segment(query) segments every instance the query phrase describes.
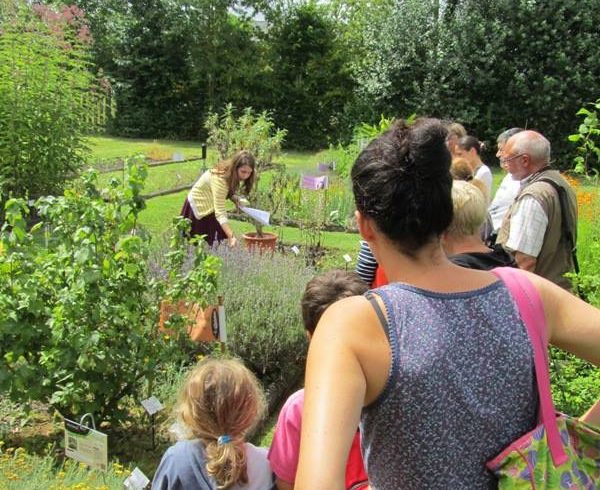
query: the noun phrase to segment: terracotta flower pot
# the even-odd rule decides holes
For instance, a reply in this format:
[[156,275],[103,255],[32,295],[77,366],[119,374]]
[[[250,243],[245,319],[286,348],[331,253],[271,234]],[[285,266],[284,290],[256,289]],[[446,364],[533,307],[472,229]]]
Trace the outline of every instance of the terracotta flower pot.
[[187,334],[193,342],[206,342],[215,341],[216,337],[212,328],[215,321],[216,307],[212,306],[202,309],[199,304],[180,300],[175,304],[168,300],[164,300],[160,302],[159,331],[167,335],[178,335],[178,333],[164,326],[173,314],[179,314],[187,318],[189,322],[187,330]]
[[243,237],[245,242],[246,248],[252,251],[257,251],[261,252],[268,251],[274,251],[277,239],[278,238],[276,234],[268,232],[263,232],[262,236],[258,236],[257,232],[248,232],[243,234]]

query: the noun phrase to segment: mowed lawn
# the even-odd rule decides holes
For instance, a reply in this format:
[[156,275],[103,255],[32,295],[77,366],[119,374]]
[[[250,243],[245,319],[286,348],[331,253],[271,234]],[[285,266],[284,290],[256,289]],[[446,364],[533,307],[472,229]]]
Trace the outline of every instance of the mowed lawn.
[[[137,154],[151,153],[168,155],[172,152],[179,152],[186,158],[200,156],[202,142],[184,141],[151,140],[99,137],[92,137],[87,141],[92,151],[91,163],[122,158]],[[209,147],[206,164],[202,160],[149,168],[149,174],[144,192],[149,193],[173,188],[184,185],[192,185],[204,169],[215,164],[218,159],[217,152]],[[580,196],[588,195],[586,199],[580,199],[580,215],[578,231],[578,247],[580,259],[585,262],[594,234],[594,221],[600,211],[600,199],[598,186],[582,180],[575,189]],[[166,233],[174,217],[178,216],[185,198],[187,191],[149,199],[146,208],[141,214],[141,221],[155,236],[161,236]],[[342,257],[348,252],[354,260],[357,252],[359,236],[355,233],[333,232],[322,232],[322,245],[330,249],[334,263],[344,264]],[[274,160],[284,164],[289,171],[298,174],[313,171],[320,160],[323,152],[284,152]],[[267,227],[265,231],[271,231],[278,234],[284,243],[301,245],[305,240],[300,229],[288,227]],[[251,223],[232,220],[232,226],[238,236],[254,228]],[[505,173],[495,165],[492,169],[494,177],[493,186],[496,190]],[[106,184],[110,178],[122,178],[122,171],[100,174],[100,184]],[[268,171],[262,180],[263,185],[269,183]]]

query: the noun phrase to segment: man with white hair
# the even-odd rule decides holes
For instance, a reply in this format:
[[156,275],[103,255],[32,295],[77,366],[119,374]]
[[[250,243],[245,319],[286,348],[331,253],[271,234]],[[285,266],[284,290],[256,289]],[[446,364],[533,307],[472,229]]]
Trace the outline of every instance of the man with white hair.
[[571,284],[564,274],[575,269],[574,255],[577,227],[577,203],[574,191],[558,171],[550,168],[550,142],[538,132],[528,130],[520,132],[509,138],[503,150],[501,162],[516,181],[521,181],[521,188],[514,202],[504,217],[498,236],[497,243],[513,253],[520,268],[534,272],[554,282],[567,290],[571,290]]

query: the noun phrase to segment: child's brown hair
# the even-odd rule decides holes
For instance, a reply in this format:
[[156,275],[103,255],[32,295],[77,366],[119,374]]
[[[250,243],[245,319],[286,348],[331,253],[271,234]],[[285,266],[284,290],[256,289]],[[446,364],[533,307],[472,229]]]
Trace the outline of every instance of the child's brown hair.
[[313,277],[307,284],[301,302],[301,306],[304,325],[306,330],[312,335],[323,312],[333,303],[343,298],[363,294],[369,289],[367,284],[356,273],[342,270],[334,269]]
[[207,472],[217,483],[219,489],[227,489],[237,483],[244,484],[248,482],[246,456],[244,443],[247,436],[251,433],[262,418],[265,410],[264,394],[256,377],[240,361],[233,359],[209,359],[200,363],[189,375],[181,392],[178,408],[178,414],[181,420],[190,431],[193,437],[201,440],[205,448]]

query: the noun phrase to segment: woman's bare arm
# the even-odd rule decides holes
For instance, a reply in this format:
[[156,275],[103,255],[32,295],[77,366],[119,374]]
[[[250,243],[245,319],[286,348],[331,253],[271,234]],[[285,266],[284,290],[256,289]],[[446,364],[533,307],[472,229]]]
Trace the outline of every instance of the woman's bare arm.
[[346,298],[331,306],[323,315],[311,341],[307,363],[300,457],[295,489],[328,490],[343,489],[345,469],[350,447],[359,422],[362,407],[377,396],[385,384],[390,361],[389,346],[384,332],[371,306],[363,297]]
[[588,304],[582,300],[551,282],[533,273],[528,273],[528,276],[540,293],[544,305],[549,339],[550,343],[574,354],[596,365],[600,365],[600,310]]

